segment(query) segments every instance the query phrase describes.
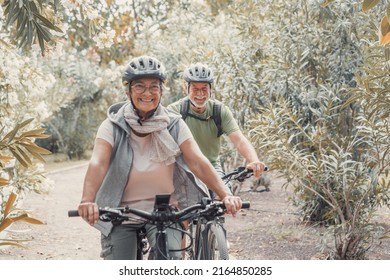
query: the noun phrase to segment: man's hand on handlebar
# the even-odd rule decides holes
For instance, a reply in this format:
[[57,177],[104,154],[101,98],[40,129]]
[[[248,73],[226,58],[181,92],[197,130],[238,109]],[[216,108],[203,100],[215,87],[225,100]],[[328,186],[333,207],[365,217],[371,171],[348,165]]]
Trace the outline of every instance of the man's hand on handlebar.
[[242,206],[242,201],[240,197],[231,195],[228,195],[224,197],[222,201],[225,205],[226,209],[226,211],[228,214],[232,214],[234,217],[239,210],[240,212],[240,210]]
[[247,169],[249,169],[253,170],[253,174],[256,178],[260,178],[263,172],[267,170],[267,168],[265,164],[259,161],[255,161],[248,164],[246,165]]
[[99,210],[97,204],[93,202],[83,202],[83,201],[79,204],[78,211],[80,216],[87,222],[92,226],[93,225],[97,223],[99,219]]

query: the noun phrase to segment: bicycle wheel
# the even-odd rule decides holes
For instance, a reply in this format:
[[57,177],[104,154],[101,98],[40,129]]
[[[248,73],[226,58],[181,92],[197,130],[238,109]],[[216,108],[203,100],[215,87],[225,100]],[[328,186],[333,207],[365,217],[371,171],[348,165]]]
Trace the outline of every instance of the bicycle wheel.
[[207,240],[205,250],[206,257],[210,260],[229,260],[229,255],[227,245],[226,236],[226,232],[222,225],[214,221],[208,225],[207,230]]

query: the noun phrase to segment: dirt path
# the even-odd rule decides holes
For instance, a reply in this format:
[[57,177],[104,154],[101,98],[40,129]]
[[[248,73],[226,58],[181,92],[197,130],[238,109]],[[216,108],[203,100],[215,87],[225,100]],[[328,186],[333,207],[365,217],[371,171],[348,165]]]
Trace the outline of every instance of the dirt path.
[[88,225],[82,220],[78,218],[71,218],[67,217],[67,211],[77,207],[81,196],[83,177],[86,171],[86,163],[73,168],[50,174],[47,176],[55,182],[55,188],[47,195],[40,195],[33,193],[29,195],[23,204],[23,208],[32,210],[33,216],[46,222],[46,225],[31,225],[23,223],[19,223],[11,229],[17,232],[12,232],[8,235],[23,239],[33,239],[27,243],[28,249],[14,247],[9,247],[0,249],[0,259],[19,259],[34,260],[57,259],[55,260],[70,259],[74,260],[79,259],[89,260],[92,259],[99,260],[100,248],[100,235],[98,231]]
[[[67,218],[67,210],[76,208],[81,197],[82,185],[87,166],[85,164],[49,174],[48,177],[55,182],[55,188],[47,195],[30,194],[24,203],[23,208],[31,209],[34,217],[45,221],[47,225],[32,225],[21,223],[12,228],[11,236],[20,239],[33,239],[27,245],[27,249],[12,247],[0,248],[0,260],[67,260],[100,260],[100,233],[79,218]],[[240,194],[243,200],[251,201],[251,209],[242,211],[237,217],[226,216],[226,226],[230,248],[230,253],[235,259],[252,260],[300,260],[323,259],[324,255],[320,253],[319,241],[324,229],[320,227],[309,226],[302,224],[296,210],[289,203],[289,192],[281,188],[283,181],[272,176],[271,192],[258,192],[250,191],[249,187],[245,186]],[[385,239],[375,246],[368,255],[368,259],[383,259],[390,260],[390,239]],[[386,227],[390,228],[390,211],[387,209],[380,212],[377,220]]]

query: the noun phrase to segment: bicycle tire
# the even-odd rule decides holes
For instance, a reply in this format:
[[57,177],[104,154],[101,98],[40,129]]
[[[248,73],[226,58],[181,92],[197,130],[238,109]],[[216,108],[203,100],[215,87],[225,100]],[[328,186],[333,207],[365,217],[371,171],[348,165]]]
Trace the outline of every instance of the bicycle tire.
[[226,231],[221,224],[218,223],[214,221],[208,224],[207,231],[207,241],[205,249],[206,256],[208,260],[229,260],[229,256],[226,237]]

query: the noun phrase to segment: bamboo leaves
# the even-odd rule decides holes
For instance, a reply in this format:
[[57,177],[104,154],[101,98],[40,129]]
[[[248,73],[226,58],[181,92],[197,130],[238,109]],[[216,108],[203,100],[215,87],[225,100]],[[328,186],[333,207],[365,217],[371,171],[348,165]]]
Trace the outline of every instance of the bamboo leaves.
[[52,40],[52,35],[50,31],[51,30],[62,33],[62,30],[55,25],[42,15],[42,11],[44,7],[41,0],[32,1],[28,0],[20,0],[18,1],[7,1],[3,4],[5,8],[3,13],[6,17],[6,26],[10,26],[16,23],[16,33],[15,37],[19,42],[19,47],[23,48],[32,45],[36,38],[43,54],[45,47],[45,42],[48,42]]

